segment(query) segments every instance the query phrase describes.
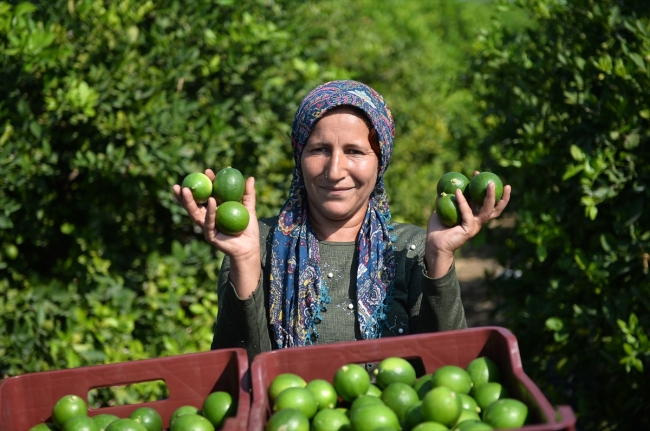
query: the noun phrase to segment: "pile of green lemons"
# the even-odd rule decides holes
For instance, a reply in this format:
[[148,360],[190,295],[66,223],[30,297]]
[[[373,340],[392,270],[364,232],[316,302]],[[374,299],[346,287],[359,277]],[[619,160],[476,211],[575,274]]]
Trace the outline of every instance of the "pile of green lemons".
[[215,199],[218,206],[215,217],[215,221],[218,230],[229,235],[237,235],[244,231],[249,223],[250,216],[248,211],[241,202],[245,189],[245,179],[240,171],[231,167],[227,167],[218,171],[213,182],[206,174],[197,172],[187,175],[181,185],[190,189],[197,204],[204,204],[212,195]]
[[352,363],[340,367],[333,377],[332,383],[323,379],[313,379],[308,382],[295,373],[283,373],[273,379],[268,388],[268,396],[273,412],[266,425],[266,431],[402,431],[438,431],[442,430],[475,431],[514,428],[519,428],[526,423],[528,408],[523,402],[510,397],[506,388],[500,383],[501,375],[497,364],[487,357],[482,356],[473,360],[464,368],[453,365],[442,366],[434,372],[417,378],[414,367],[407,360],[397,357],[389,357],[380,362],[374,370],[374,384],[365,368],[360,365]]
[[487,192],[488,183],[495,183],[495,203],[499,201],[503,194],[503,183],[497,175],[491,172],[481,172],[476,175],[470,180],[463,174],[458,172],[448,172],[441,177],[437,185],[436,212],[442,224],[448,227],[452,227],[461,224],[462,220],[455,194],[456,190],[459,188],[467,200],[478,205],[483,205]]
[[[37,424],[28,431],[163,431],[163,424],[161,416],[157,410],[151,407],[139,407],[127,418],[121,418],[115,415],[104,413],[89,417],[86,400],[76,395],[67,395],[60,398],[53,407],[51,416],[52,422]],[[224,391],[214,391],[206,397],[200,409],[192,405],[185,405],[178,408],[171,414],[169,431],[214,431],[221,428],[228,417],[235,416],[237,411],[237,403],[229,393]]]

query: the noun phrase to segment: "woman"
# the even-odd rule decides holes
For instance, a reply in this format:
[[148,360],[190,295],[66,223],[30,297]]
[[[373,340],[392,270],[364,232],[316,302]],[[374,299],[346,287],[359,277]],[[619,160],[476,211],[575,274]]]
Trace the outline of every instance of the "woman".
[[[205,239],[225,253],[219,280],[219,309],[212,348],[243,347],[248,351],[250,361],[258,353],[278,348],[466,328],[466,323],[453,261],[454,251],[479,232],[483,224],[500,215],[509,200],[510,186],[505,186],[502,200],[495,204],[493,183],[480,210],[474,213],[461,193],[456,193],[464,223],[453,228],[445,228],[433,212],[426,231],[416,226],[392,222],[383,179],[393,149],[394,125],[392,115],[382,96],[366,85],[355,81],[334,81],[319,86],[306,96],[297,112],[293,123],[292,138],[295,166],[289,197],[277,218],[256,220],[254,178],[248,178],[243,202],[251,214],[251,221],[242,235],[231,236],[218,232],[215,226],[216,201],[211,197],[206,207],[196,206],[189,190],[174,186],[174,193],[194,222],[203,228]],[[213,179],[215,174],[208,169],[205,173]]]

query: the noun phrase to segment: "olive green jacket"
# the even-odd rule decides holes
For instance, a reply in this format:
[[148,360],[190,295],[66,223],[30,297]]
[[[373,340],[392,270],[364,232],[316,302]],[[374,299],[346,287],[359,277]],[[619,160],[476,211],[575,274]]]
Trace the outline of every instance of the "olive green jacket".
[[[396,278],[387,321],[388,329],[383,331],[382,336],[395,336],[466,328],[466,324],[459,283],[453,265],[445,276],[437,279],[430,278],[425,274],[424,253],[426,232],[415,225],[395,223],[393,233],[397,238],[394,246],[396,262]],[[215,327],[212,349],[239,347],[247,350],[250,362],[259,353],[277,348],[273,340],[273,331],[268,321],[269,311],[269,281],[272,233],[278,217],[259,220],[261,248],[262,278],[251,298],[239,300],[229,277],[229,258],[225,257],[220,272],[218,289],[219,309]],[[314,344],[356,340],[361,339],[356,313],[356,271],[358,264],[358,253],[354,242],[338,243],[320,240],[319,245],[323,282],[327,287],[331,300],[326,309],[321,311],[322,320],[316,326],[318,337],[314,340]]]

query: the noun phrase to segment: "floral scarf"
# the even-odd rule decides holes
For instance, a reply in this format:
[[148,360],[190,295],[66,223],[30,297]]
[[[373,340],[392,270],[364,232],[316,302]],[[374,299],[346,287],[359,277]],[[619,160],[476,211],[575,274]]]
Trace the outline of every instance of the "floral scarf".
[[371,194],[367,212],[357,239],[359,254],[359,264],[357,270],[357,314],[361,333],[364,339],[379,338],[386,321],[387,308],[392,298],[392,289],[395,276],[395,261],[391,236],[390,211],[384,185],[383,176],[391,158],[394,134],[394,122],[391,113],[382,96],[365,84],[349,80],[325,83],[312,90],[303,100],[294,119],[291,136],[295,165],[289,196],[281,211],[273,235],[270,286],[270,320],[277,348],[311,345],[318,337],[316,323],[323,319],[321,312],[330,300],[326,287],[321,280],[319,246],[308,219],[307,196],[301,166],[301,156],[309,136],[318,121],[328,110],[341,105],[352,105],[365,112],[378,134],[381,152],[377,182]]

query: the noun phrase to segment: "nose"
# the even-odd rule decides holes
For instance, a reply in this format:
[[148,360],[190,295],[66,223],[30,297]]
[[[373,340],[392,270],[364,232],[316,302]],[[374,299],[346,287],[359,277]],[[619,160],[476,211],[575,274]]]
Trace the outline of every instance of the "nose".
[[328,164],[327,169],[325,173],[326,178],[332,181],[338,181],[345,178],[345,158],[343,153],[339,151],[333,151]]

